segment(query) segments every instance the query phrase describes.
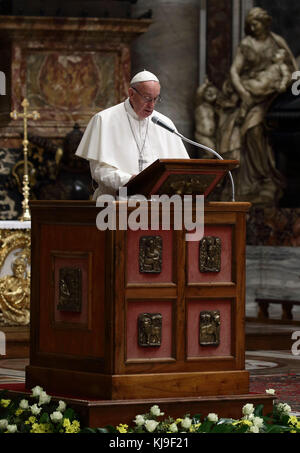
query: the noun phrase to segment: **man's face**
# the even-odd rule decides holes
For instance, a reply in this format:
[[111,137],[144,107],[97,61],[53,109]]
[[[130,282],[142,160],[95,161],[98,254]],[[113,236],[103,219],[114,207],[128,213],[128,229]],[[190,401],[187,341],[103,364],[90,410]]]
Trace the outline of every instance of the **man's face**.
[[151,115],[154,109],[155,104],[160,94],[160,83],[153,81],[146,82],[141,82],[132,87],[129,88],[129,96],[130,102],[135,112],[139,117],[139,118],[144,119]]

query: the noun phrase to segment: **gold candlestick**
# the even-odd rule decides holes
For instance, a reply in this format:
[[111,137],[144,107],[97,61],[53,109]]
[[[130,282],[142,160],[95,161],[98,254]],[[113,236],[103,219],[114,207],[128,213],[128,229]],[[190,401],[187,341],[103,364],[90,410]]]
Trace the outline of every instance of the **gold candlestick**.
[[39,112],[35,111],[28,113],[29,102],[26,98],[22,101],[23,113],[19,113],[15,110],[10,113],[11,118],[16,120],[19,118],[23,118],[24,132],[23,142],[24,160],[24,165],[23,186],[22,190],[23,196],[23,200],[22,205],[23,209],[23,213],[19,220],[22,221],[26,221],[31,220],[31,217],[29,207],[29,197],[30,189],[29,185],[28,164],[28,149],[27,128],[27,120],[30,119],[37,120],[40,116]]

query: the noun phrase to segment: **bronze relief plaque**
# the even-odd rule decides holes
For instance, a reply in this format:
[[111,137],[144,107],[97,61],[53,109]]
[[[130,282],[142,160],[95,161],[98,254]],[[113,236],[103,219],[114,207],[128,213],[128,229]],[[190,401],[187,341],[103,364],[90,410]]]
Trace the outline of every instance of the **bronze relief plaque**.
[[221,325],[220,317],[220,313],[218,309],[214,311],[204,311],[200,312],[200,317],[199,340],[201,346],[218,346],[220,343],[220,323]]
[[216,273],[221,271],[221,240],[219,237],[211,236],[206,236],[201,239],[199,246],[199,264],[200,272],[212,272]]
[[63,267],[59,269],[59,292],[57,309],[61,311],[75,312],[80,313],[82,306],[82,272],[80,268],[70,267]]
[[159,313],[141,313],[138,318],[138,342],[139,346],[146,347],[154,347],[152,346],[158,347],[161,345],[162,337],[162,315]]
[[202,174],[198,175],[182,174],[170,174],[159,189],[157,194],[164,194],[171,195],[175,194],[180,195],[189,195],[204,194],[208,187],[212,184],[216,177],[216,174]]
[[141,236],[139,244],[139,271],[142,273],[160,273],[162,270],[162,236]]

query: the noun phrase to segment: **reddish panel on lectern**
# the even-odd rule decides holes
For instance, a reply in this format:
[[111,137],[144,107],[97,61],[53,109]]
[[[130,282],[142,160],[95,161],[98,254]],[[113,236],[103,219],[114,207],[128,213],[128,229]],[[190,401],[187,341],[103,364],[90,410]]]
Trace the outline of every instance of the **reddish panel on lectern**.
[[[190,300],[187,304],[187,326],[186,330],[187,334],[187,357],[202,357],[225,356],[231,356],[231,350],[232,327],[231,316],[231,300],[209,300]],[[201,346],[199,341],[200,325],[200,313],[204,311],[218,311],[220,312],[220,342],[218,346]]]
[[[173,230],[150,230],[144,231],[140,230],[136,231],[128,230],[127,233],[127,268],[126,266],[127,283],[142,283],[146,284],[161,283],[171,283],[174,281],[173,272]],[[144,236],[160,236],[162,241],[162,261],[161,272],[157,273],[144,273],[140,272],[139,265],[140,239]]]
[[200,241],[191,241],[187,242],[187,279],[188,283],[215,283],[232,282],[233,277],[232,274],[232,226],[228,225],[205,225],[204,232],[205,237],[211,236],[220,238],[221,242],[221,264],[219,272],[201,272],[199,264],[200,256]]

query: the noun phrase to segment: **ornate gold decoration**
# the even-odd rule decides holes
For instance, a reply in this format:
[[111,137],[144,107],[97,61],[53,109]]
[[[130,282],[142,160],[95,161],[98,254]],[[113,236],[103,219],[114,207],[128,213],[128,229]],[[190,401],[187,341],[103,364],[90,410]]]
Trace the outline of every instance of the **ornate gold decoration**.
[[15,251],[19,251],[15,255],[11,266],[13,274],[0,278],[0,323],[3,325],[25,325],[29,324],[30,320],[29,304],[30,300],[30,242],[31,244],[30,230],[18,230],[0,229],[0,269],[1,269],[9,255]]
[[219,237],[211,236],[207,236],[202,238],[199,245],[199,262],[200,272],[216,272],[214,273],[220,272],[221,268],[221,240]]
[[159,189],[158,193],[161,194],[173,195],[171,194],[183,195],[204,194],[205,191],[211,184],[215,179],[216,175],[214,174],[189,175],[187,174],[171,174],[166,180]]
[[157,347],[161,345],[162,337],[162,315],[159,313],[144,313],[139,315],[138,322],[138,342],[139,346],[146,347],[153,347],[153,346]]
[[25,253],[20,252],[12,263],[12,267],[13,275],[7,275],[0,279],[0,298],[1,320],[4,325],[25,325],[29,324],[30,318],[30,274],[28,270],[28,260]]
[[10,253],[17,249],[24,249],[22,253],[25,253],[28,258],[30,264],[30,254],[31,240],[30,229],[18,230],[0,229],[0,270],[3,265],[6,259]]
[[57,309],[61,311],[76,312],[81,312],[82,302],[82,272],[80,268],[65,267],[59,269],[59,299]]
[[220,343],[220,312],[217,310],[213,311],[204,311],[200,312],[200,331],[199,340],[201,346],[218,346]]
[[[12,175],[15,179],[17,183],[18,191],[22,192],[23,179],[24,173],[24,160],[21,160],[16,163],[12,169]],[[36,183],[36,170],[33,165],[32,162],[28,161],[28,172],[29,184],[32,188]]]
[[140,238],[139,261],[139,269],[141,273],[160,273],[162,269],[162,240],[161,236],[144,236]]
[[22,215],[19,220],[23,221],[27,221],[31,219],[29,207],[29,197],[30,189],[29,185],[28,166],[28,144],[29,144],[27,136],[27,120],[30,119],[37,120],[41,115],[36,111],[31,112],[33,113],[28,113],[29,102],[26,98],[22,101],[23,113],[19,113],[15,110],[10,113],[11,118],[15,120],[20,119],[18,118],[23,118],[24,135],[23,138],[24,163],[23,188],[23,196],[24,198],[22,203],[23,211]]

